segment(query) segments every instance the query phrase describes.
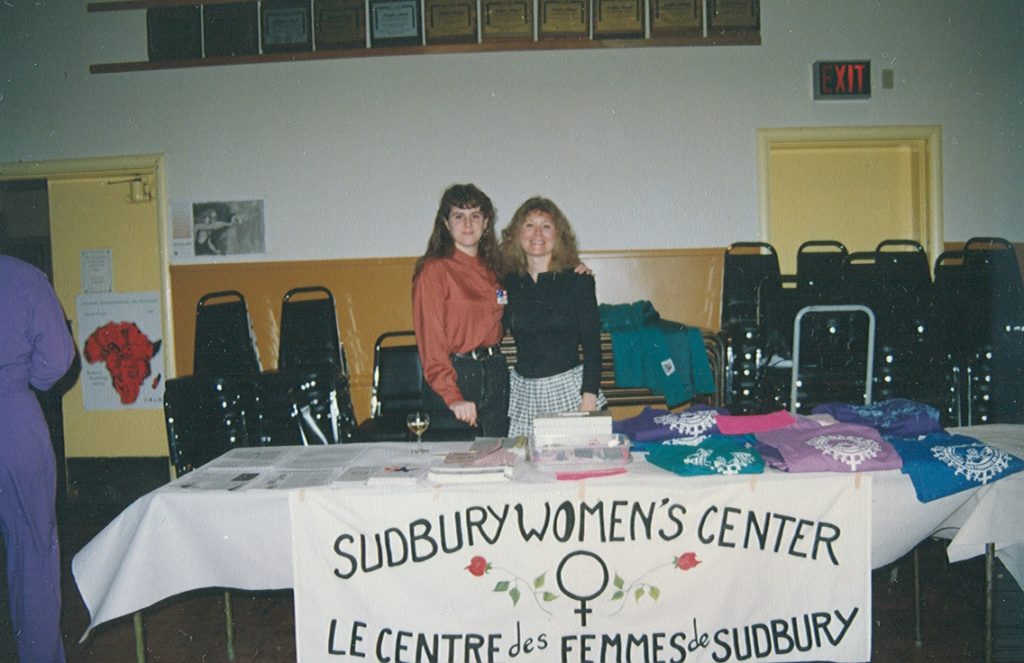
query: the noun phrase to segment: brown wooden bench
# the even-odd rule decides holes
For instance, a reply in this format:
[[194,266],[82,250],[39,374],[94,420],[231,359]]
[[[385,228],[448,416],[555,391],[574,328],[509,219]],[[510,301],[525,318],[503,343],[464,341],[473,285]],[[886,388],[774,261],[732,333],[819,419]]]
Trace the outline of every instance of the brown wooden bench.
[[[653,393],[650,389],[642,387],[626,387],[618,385],[615,380],[615,372],[611,336],[608,332],[601,332],[601,369],[600,388],[607,398],[609,407],[643,406],[648,405],[666,407],[664,396]],[[724,405],[725,393],[725,349],[724,338],[720,333],[703,331],[704,344],[714,379],[716,389],[714,394],[698,397],[696,401],[715,406]],[[516,357],[516,349],[512,336],[507,334],[501,341],[500,348],[510,366],[514,368]]]

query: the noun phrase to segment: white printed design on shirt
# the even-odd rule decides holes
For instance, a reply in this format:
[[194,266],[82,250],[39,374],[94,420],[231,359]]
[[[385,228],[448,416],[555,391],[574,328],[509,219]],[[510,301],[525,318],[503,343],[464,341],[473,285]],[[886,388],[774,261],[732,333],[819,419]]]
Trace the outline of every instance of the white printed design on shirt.
[[806,444],[850,467],[851,471],[856,471],[858,465],[866,460],[876,457],[881,449],[881,445],[876,441],[868,438],[852,435],[820,435],[808,440]]
[[662,415],[655,417],[653,421],[656,424],[669,427],[673,431],[681,434],[681,437],[671,440],[671,444],[679,444],[696,443],[706,438],[706,434],[717,422],[717,410],[701,410],[701,411]]
[[717,455],[712,458],[713,452],[708,449],[699,449],[683,460],[687,464],[703,467],[714,470],[717,474],[730,475],[738,474],[744,468],[753,464],[755,460],[753,454],[746,452],[731,452],[727,455]]
[[954,469],[956,475],[962,475],[966,480],[978,482],[984,484],[993,479],[1005,470],[1009,464],[1009,457],[1005,452],[988,446],[976,444],[931,447],[934,457]]

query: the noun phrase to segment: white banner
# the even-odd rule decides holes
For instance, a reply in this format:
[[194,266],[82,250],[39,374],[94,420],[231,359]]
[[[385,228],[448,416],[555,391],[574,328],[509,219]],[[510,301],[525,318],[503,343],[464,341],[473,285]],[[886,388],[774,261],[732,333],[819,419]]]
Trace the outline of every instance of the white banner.
[[291,495],[297,653],[301,662],[372,660],[394,663],[434,661],[642,661],[646,662],[817,661],[858,662],[871,658],[871,480],[866,476],[763,475],[752,478],[675,479],[671,482],[604,482],[454,486],[300,490]]

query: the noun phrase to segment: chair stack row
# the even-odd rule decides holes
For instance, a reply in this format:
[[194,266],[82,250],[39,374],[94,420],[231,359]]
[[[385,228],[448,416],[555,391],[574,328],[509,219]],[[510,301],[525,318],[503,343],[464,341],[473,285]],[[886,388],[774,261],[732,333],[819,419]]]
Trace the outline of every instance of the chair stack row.
[[334,443],[350,441],[355,425],[344,352],[339,336],[333,295],[325,287],[315,286],[291,289],[282,301],[278,367],[277,371],[262,371],[244,295],[236,291],[211,292],[201,297],[197,305],[193,375],[171,379],[165,384],[164,407],[171,462],[179,476],[234,447]]
[[727,338],[727,399],[738,412],[784,408],[803,412],[822,402],[865,402],[901,396],[938,406],[950,424],[1021,420],[1021,329],[1024,324],[1024,300],[1015,252],[1006,240],[974,238],[961,251],[944,253],[936,262],[934,282],[926,253],[918,243],[907,240],[883,240],[874,251],[850,252],[840,242],[821,240],[806,242],[798,249],[796,275],[780,274],[777,253],[769,244],[748,242],[731,245],[725,253],[722,301],[722,329]]

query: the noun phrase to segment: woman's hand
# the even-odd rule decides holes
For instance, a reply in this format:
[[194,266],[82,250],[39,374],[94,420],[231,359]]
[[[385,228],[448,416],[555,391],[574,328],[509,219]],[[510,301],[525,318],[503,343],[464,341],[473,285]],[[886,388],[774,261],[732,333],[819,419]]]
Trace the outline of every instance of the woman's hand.
[[578,274],[587,275],[593,276],[593,271],[584,263],[581,262],[574,268],[574,272]]
[[459,401],[449,405],[449,409],[453,412],[458,420],[464,422],[473,427],[477,425],[477,410],[475,402],[465,401]]
[[597,409],[597,395],[593,393],[583,392],[579,409],[581,412],[596,411]]

